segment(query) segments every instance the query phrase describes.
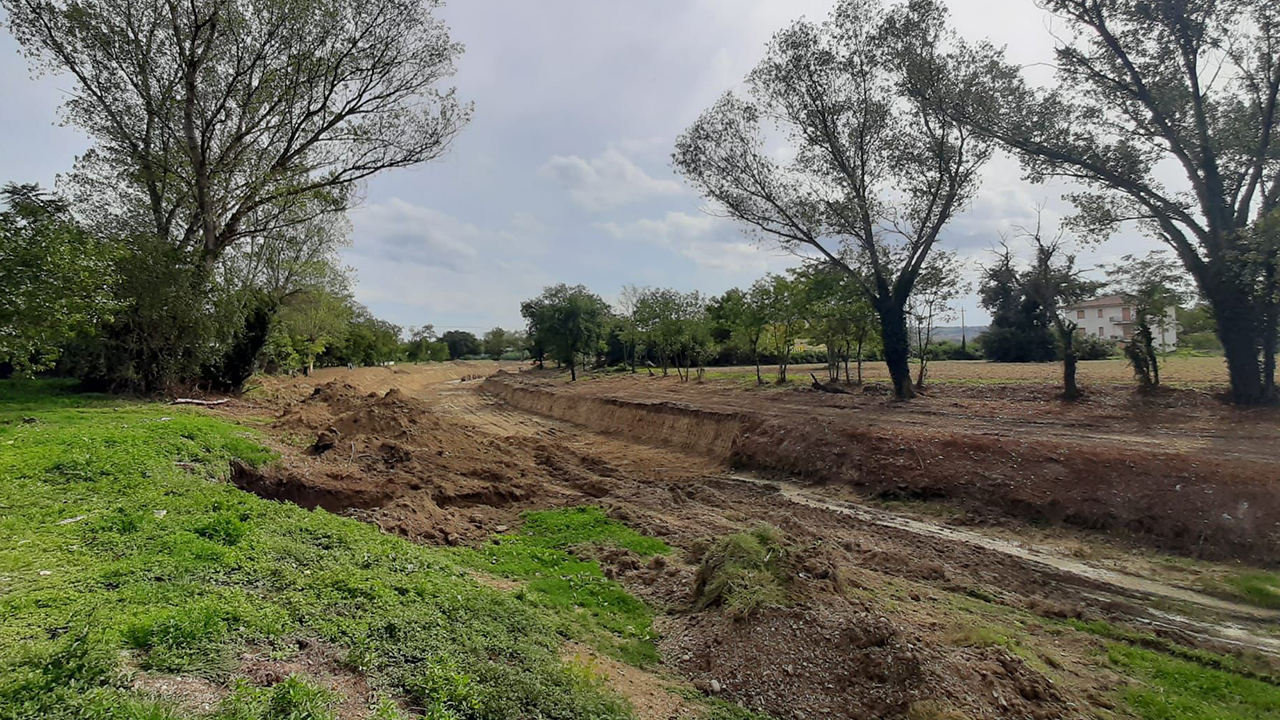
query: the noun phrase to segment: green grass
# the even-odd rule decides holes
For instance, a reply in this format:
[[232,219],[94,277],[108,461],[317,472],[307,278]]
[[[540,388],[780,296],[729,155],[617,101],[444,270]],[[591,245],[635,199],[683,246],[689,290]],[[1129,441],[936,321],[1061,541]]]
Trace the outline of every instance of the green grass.
[[515,595],[533,605],[554,610],[563,623],[559,628],[564,635],[589,642],[604,652],[641,667],[658,661],[650,607],[627,593],[619,584],[606,578],[597,562],[581,559],[568,551],[572,548],[587,556],[587,546],[622,547],[644,558],[671,550],[662,541],[643,536],[606,516],[598,507],[580,507],[561,510],[526,513],[521,533],[495,537],[490,544],[479,550],[461,549],[456,552],[463,562],[486,572],[527,582]]
[[1267,609],[1280,609],[1280,574],[1258,570],[1246,570],[1232,573],[1222,577],[1208,577],[1202,580],[1201,585],[1205,592]]
[[[489,570],[573,573],[531,581],[524,598],[480,584],[457,552],[418,546],[351,519],[259,499],[222,481],[231,458],[259,465],[273,458],[250,429],[193,411],[72,394],[60,383],[0,383],[0,718],[182,718],[182,712],[131,688],[130,676],[140,672],[190,674],[233,686],[212,717],[222,720],[318,720],[331,716],[334,697],[299,677],[263,689],[236,683],[238,655],[248,646],[283,658],[296,651],[296,637],[320,638],[346,651],[345,665],[366,675],[383,698],[403,698],[434,720],[483,720],[503,718],[630,718],[625,702],[560,659],[560,648],[575,617],[590,616],[592,632],[626,631],[616,641],[621,647],[642,637],[652,648],[649,610],[616,586],[597,580],[598,566],[574,559],[558,545],[596,540],[654,553],[663,547],[589,511],[531,516],[527,532],[495,545]],[[376,717],[396,717],[389,704]]]
[[731,534],[716,541],[703,557],[696,580],[695,593],[697,607],[723,606],[729,614],[742,617],[766,607],[787,605],[790,601],[788,586],[790,580],[789,557],[776,528],[761,526],[750,531]]
[[1124,691],[1125,702],[1144,720],[1257,720],[1280,717],[1280,687],[1220,670],[1207,669],[1197,664],[1150,650],[1113,643],[1107,650],[1107,659],[1112,665],[1139,680],[1138,684]]

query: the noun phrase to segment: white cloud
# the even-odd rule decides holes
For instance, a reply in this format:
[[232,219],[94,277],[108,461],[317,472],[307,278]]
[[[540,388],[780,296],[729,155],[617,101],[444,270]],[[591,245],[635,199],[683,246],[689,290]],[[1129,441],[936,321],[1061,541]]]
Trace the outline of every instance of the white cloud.
[[732,223],[716,217],[669,211],[660,219],[647,218],[621,224],[616,222],[598,222],[593,225],[617,240],[650,243],[668,248],[693,261],[702,268],[731,273],[762,273],[787,266],[793,262],[776,262],[785,255],[770,252],[760,244],[744,240],[742,235]]
[[459,220],[445,212],[395,198],[363,207],[352,213],[354,243],[343,256],[357,271],[357,297],[363,302],[394,308],[389,319],[404,325],[418,325],[448,317],[450,326],[485,330],[497,321],[516,328],[520,300],[535,294],[549,279],[533,265],[546,251],[545,243],[536,237],[543,229],[536,217],[526,213],[514,213],[508,227],[490,228]]
[[605,211],[625,204],[634,203],[654,197],[680,194],[683,190],[680,183],[671,179],[661,179],[652,177],[621,152],[611,147],[598,157],[588,160],[575,155],[568,156],[554,155],[539,171],[542,176],[555,180],[566,190],[573,201],[585,209],[593,211]]

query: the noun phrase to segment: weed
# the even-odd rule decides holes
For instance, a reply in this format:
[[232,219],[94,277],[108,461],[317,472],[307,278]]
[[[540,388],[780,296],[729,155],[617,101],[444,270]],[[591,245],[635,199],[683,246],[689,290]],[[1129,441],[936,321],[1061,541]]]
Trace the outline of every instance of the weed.
[[704,555],[695,580],[696,605],[700,610],[712,606],[723,606],[731,615],[742,617],[768,606],[788,605],[789,558],[776,529],[763,525],[750,531],[732,534],[718,540]]

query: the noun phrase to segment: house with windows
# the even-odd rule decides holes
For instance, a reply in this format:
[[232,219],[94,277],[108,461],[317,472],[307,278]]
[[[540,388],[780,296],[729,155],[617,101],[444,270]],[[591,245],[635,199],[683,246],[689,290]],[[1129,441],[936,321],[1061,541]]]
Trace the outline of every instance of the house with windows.
[[[1131,338],[1135,327],[1133,309],[1123,296],[1112,295],[1088,300],[1065,307],[1063,311],[1067,318],[1075,322],[1081,334],[1124,343]],[[1159,350],[1171,350],[1177,345],[1177,326],[1175,309],[1170,307],[1166,316],[1152,322],[1152,331],[1154,343]]]

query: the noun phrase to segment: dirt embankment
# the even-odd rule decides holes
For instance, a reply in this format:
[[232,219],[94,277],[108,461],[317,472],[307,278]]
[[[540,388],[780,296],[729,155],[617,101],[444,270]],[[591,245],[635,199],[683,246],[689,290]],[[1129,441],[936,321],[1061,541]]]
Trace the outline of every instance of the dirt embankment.
[[486,526],[514,522],[518,514],[512,506],[533,496],[539,487],[530,477],[533,461],[491,437],[479,435],[438,415],[430,404],[393,388],[384,393],[369,392],[337,379],[316,387],[306,399],[284,405],[273,426],[307,448],[303,453],[287,453],[279,462],[262,471],[240,464],[233,466],[232,481],[239,487],[265,497],[338,512],[368,513],[365,518],[387,530],[422,540],[453,543],[487,535]]
[[1060,523],[1118,534],[1156,548],[1208,558],[1232,558],[1263,565],[1280,564],[1280,496],[1275,462],[1253,456],[1160,450],[1155,442],[1132,446],[1062,433],[993,432],[956,418],[950,423],[912,423],[908,419],[875,417],[853,410],[822,406],[819,401],[796,409],[796,396],[757,410],[719,406],[700,397],[690,404],[605,394],[591,389],[565,388],[501,373],[486,380],[482,388],[516,407],[608,432],[720,457],[741,468],[795,475],[809,482],[846,484],[879,498],[957,500],[975,511],[1001,514],[1038,522]]
[[511,375],[500,372],[485,379],[481,389],[498,397],[518,409],[585,426],[597,431],[620,434],[628,438],[658,444],[707,456],[720,461],[728,461],[733,457],[737,444],[750,417],[741,413],[713,411],[679,403],[633,401],[619,398],[580,396],[551,392],[545,389],[506,382]]

